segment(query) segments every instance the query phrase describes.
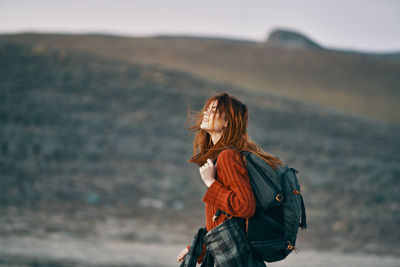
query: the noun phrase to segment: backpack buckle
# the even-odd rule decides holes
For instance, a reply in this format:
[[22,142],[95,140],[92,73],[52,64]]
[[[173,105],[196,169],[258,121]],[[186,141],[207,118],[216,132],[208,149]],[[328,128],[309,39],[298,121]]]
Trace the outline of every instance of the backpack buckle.
[[278,193],[275,198],[278,202],[281,202],[283,199],[283,197],[281,193]]
[[289,250],[294,250],[295,248],[293,245],[289,244],[287,246],[288,251]]
[[301,194],[301,191],[299,191],[295,189],[291,192],[293,192],[293,194]]

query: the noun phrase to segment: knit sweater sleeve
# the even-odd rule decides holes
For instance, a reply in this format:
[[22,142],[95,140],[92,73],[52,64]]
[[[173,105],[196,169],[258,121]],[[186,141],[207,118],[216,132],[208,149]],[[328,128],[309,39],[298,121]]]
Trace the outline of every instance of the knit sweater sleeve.
[[222,177],[221,181],[217,180],[213,182],[206,192],[203,198],[203,201],[215,206],[217,208],[235,217],[249,218],[254,215],[256,208],[256,201],[251,187],[250,180],[247,170],[242,160],[239,152],[232,149],[227,149],[220,153],[217,160],[217,169],[218,177]]

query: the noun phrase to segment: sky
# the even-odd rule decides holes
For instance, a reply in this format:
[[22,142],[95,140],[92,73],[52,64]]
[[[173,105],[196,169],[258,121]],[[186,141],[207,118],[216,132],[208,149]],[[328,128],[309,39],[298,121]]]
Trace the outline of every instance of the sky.
[[30,31],[40,32],[87,33],[102,33],[127,36],[182,35],[192,35],[264,41],[271,31],[278,28],[297,31],[326,47],[332,48],[370,52],[385,52],[400,51],[400,0],[237,0],[137,0],[111,0],[107,1],[97,0],[0,0],[0,33],[14,33]]

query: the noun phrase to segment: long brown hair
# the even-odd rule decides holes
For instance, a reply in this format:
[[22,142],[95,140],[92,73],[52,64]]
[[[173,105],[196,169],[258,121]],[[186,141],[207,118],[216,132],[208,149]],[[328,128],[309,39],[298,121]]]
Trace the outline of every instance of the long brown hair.
[[[247,134],[248,118],[249,120],[248,110],[247,106],[235,96],[232,96],[225,92],[223,92],[209,98],[205,103],[201,111],[193,112],[188,108],[188,122],[194,125],[185,128],[192,131],[188,134],[190,135],[196,132],[193,144],[193,153],[188,162],[197,164],[201,166],[210,158],[214,161],[218,153],[223,149],[233,146],[240,151],[248,151],[255,154],[264,160],[274,169],[283,164],[281,160],[263,151]],[[200,128],[204,113],[215,99],[218,101],[216,109],[219,114],[225,113],[228,124],[224,129],[221,137],[216,144],[213,144],[210,134],[206,131]],[[212,129],[214,129],[214,119],[213,121]]]

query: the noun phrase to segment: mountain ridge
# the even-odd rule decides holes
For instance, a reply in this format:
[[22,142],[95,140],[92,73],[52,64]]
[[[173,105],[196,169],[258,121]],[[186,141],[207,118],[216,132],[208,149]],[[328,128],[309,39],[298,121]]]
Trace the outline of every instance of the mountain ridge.
[[[278,41],[275,45],[283,44],[285,47],[285,40],[278,38],[286,36],[301,39],[312,44],[317,48],[338,52],[377,56],[386,56],[400,57],[400,47],[398,50],[384,51],[368,51],[360,49],[351,49],[339,48],[332,46],[323,46],[306,35],[299,31],[283,28],[276,28],[270,32],[264,41],[258,41],[244,38],[234,37],[225,37],[209,35],[183,34],[165,34],[139,35],[135,35],[95,32],[76,33],[62,32],[56,32],[24,31],[12,33],[0,33],[0,36],[35,35],[41,35],[45,36],[49,35],[58,36],[84,36],[103,37],[129,39],[146,39],[150,38],[161,39],[188,39],[210,41],[218,41],[239,43],[258,44],[258,45]],[[286,47],[290,48],[290,45]],[[306,46],[302,48],[308,48]]]
[[271,32],[265,42],[267,44],[265,45],[281,46],[289,48],[293,48],[314,49],[319,49],[321,50],[326,49],[302,33],[291,30],[280,29],[276,29]]
[[380,56],[351,53],[336,52],[329,50],[291,49],[283,47],[267,46],[263,43],[245,43],[213,40],[165,38],[128,38],[100,36],[72,35],[42,35],[30,34],[28,35],[13,35],[1,36],[2,39],[17,43],[24,43],[35,45],[40,49],[54,48],[66,51],[79,51],[103,56],[113,60],[122,60],[129,63],[153,65],[157,65],[180,71],[190,72],[209,81],[236,84],[251,92],[261,94],[272,93],[341,110],[363,114],[378,119],[396,122],[400,122],[400,111],[396,108],[400,97],[400,61],[396,61],[396,56],[386,55]]

